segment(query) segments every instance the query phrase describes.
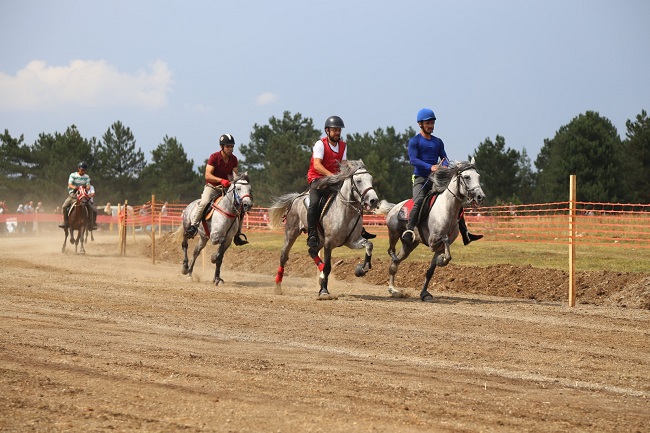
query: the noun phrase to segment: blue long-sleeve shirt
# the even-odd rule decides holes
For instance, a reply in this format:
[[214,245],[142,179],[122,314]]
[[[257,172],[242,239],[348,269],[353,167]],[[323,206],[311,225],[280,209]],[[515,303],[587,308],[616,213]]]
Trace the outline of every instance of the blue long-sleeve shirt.
[[448,166],[448,158],[444,148],[444,143],[440,138],[433,136],[428,140],[419,133],[411,138],[408,143],[408,153],[411,164],[414,166],[414,173],[416,176],[427,177],[430,175],[432,166],[436,164],[441,160],[443,166]]

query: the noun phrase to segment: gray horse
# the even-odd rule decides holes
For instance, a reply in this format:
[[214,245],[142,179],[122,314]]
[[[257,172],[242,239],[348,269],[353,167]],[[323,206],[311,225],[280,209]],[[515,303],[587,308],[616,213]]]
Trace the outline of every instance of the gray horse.
[[385,214],[389,237],[389,247],[388,252],[392,260],[389,269],[389,285],[388,290],[392,297],[404,297],[402,293],[395,288],[395,277],[400,263],[407,258],[414,249],[421,243],[427,245],[434,254],[426,274],[424,283],[420,295],[421,301],[432,302],[434,297],[428,292],[428,285],[434,273],[436,266],[446,266],[451,259],[450,246],[459,234],[458,222],[465,200],[481,204],[485,198],[480,182],[480,175],[476,172],[473,157],[471,162],[460,162],[448,168],[441,168],[429,177],[429,181],[434,183],[432,190],[438,194],[427,218],[422,218],[417,227],[415,241],[411,243],[402,242],[400,252],[395,255],[395,247],[405,229],[408,218],[400,212],[408,200],[403,201],[397,205],[381,201],[376,214]]
[[[379,201],[372,184],[372,177],[361,160],[352,160],[342,165],[338,174],[323,178],[322,185],[332,191],[331,199],[321,214],[318,233],[319,237],[319,247],[308,252],[319,269],[319,299],[331,299],[328,289],[328,279],[331,269],[331,255],[333,249],[344,245],[352,249],[365,248],[366,252],[364,264],[359,264],[355,270],[355,276],[364,276],[370,269],[373,243],[362,237],[362,215],[364,209],[374,209]],[[289,253],[300,233],[307,231],[307,220],[308,192],[287,194],[278,198],[269,209],[269,221],[272,228],[280,228],[284,220],[285,239],[280,258],[280,265],[276,277],[276,293],[281,293],[281,286],[285,265],[289,258]],[[318,251],[323,248],[323,258],[318,257]]]
[[191,276],[198,256],[205,246],[209,238],[213,245],[218,245],[217,251],[211,256],[211,261],[216,267],[213,282],[217,285],[223,281],[220,277],[221,266],[224,254],[230,245],[234,237],[238,233],[241,219],[244,213],[250,210],[252,206],[251,188],[247,172],[230,179],[231,185],[222,197],[217,198],[210,206],[211,218],[207,220],[202,219],[198,229],[199,239],[193,253],[192,260],[188,263],[188,238],[184,235],[191,222],[191,216],[200,200],[195,200],[186,207],[182,214],[182,223],[177,233],[183,238],[182,245],[184,256],[182,274]]

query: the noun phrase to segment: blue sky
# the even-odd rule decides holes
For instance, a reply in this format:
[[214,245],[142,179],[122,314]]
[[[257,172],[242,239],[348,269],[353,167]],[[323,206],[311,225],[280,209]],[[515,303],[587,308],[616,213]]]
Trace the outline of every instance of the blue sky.
[[267,124],[270,116],[281,117],[285,110],[311,118],[319,129],[331,114],[342,116],[347,126],[343,133],[362,133],[392,126],[400,132],[416,126],[415,115],[421,107],[431,107],[438,117],[435,134],[443,139],[451,159],[465,159],[485,138],[505,137],[507,147],[521,151],[525,147],[533,163],[544,141],[579,114],[591,109],[610,119],[624,138],[625,121],[650,108],[650,25],[650,2],[642,0],[603,1],[599,0],[369,1],[282,1],[140,1],[2,0],[0,35],[0,127],[15,137],[24,134],[26,143],[32,144],[41,132],[61,132],[74,123],[86,138],[100,137],[118,120],[130,127],[148,160],[165,135],[178,138],[197,167],[218,147],[218,136],[229,131],[239,144],[249,143],[253,124]]

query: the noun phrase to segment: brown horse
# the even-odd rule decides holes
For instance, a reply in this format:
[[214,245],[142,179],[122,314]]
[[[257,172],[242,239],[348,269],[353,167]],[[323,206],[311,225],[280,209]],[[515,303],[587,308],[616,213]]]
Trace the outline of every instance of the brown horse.
[[[68,236],[70,237],[70,243],[75,245],[75,254],[85,254],[84,243],[84,234],[87,228],[90,216],[90,211],[87,204],[90,197],[88,196],[87,191],[83,188],[78,188],[76,200],[69,208],[68,228],[64,229],[65,233],[65,237],[62,249],[62,253],[65,253]],[[81,243],[80,249],[78,250],[79,243]],[[75,231],[77,232],[75,238]]]

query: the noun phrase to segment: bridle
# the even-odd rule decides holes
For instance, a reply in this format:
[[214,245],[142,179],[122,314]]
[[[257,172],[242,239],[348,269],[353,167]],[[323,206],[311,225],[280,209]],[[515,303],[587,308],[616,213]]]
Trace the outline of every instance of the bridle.
[[[481,186],[476,186],[473,188],[468,188],[467,184],[465,180],[461,175],[463,171],[470,169],[476,169],[473,164],[469,164],[457,170],[456,177],[456,194],[451,190],[448,184],[446,189],[453,195],[456,200],[462,201],[469,197],[470,201],[475,200],[476,190]],[[461,193],[461,182],[463,188],[467,193],[463,196]]]
[[[369,174],[370,173],[366,170],[361,171],[357,170],[350,176],[351,190],[349,200],[341,199],[345,203],[350,206],[357,201],[355,198],[355,192],[359,197],[358,201],[359,203],[359,208],[353,207],[357,213],[361,214],[363,206],[364,198],[369,192],[374,190],[374,187],[372,185],[367,188],[361,192],[354,181],[354,176],[365,174]],[[340,189],[338,194],[341,194]]]
[[77,203],[81,204],[82,205],[86,205],[86,204],[90,198],[90,197],[87,192],[83,187],[79,187],[77,190],[76,199]]
[[228,197],[228,193],[232,190],[232,205],[236,213],[232,213],[225,210],[221,208],[217,202],[213,202],[213,208],[217,211],[230,219],[236,218],[242,211],[244,206],[243,201],[247,197],[253,200],[251,192],[242,196],[240,196],[237,192],[236,184],[239,183],[243,186],[245,181],[245,185],[249,185],[248,181],[239,180],[232,183],[231,188],[224,194],[224,198]]
[[243,200],[248,197],[252,201],[253,201],[253,197],[251,192],[242,196],[239,196],[236,189],[236,184],[239,183],[242,185],[249,185],[249,182],[244,180],[239,180],[241,181],[236,181],[233,186],[233,190],[234,204],[237,209],[240,210],[243,208]]

